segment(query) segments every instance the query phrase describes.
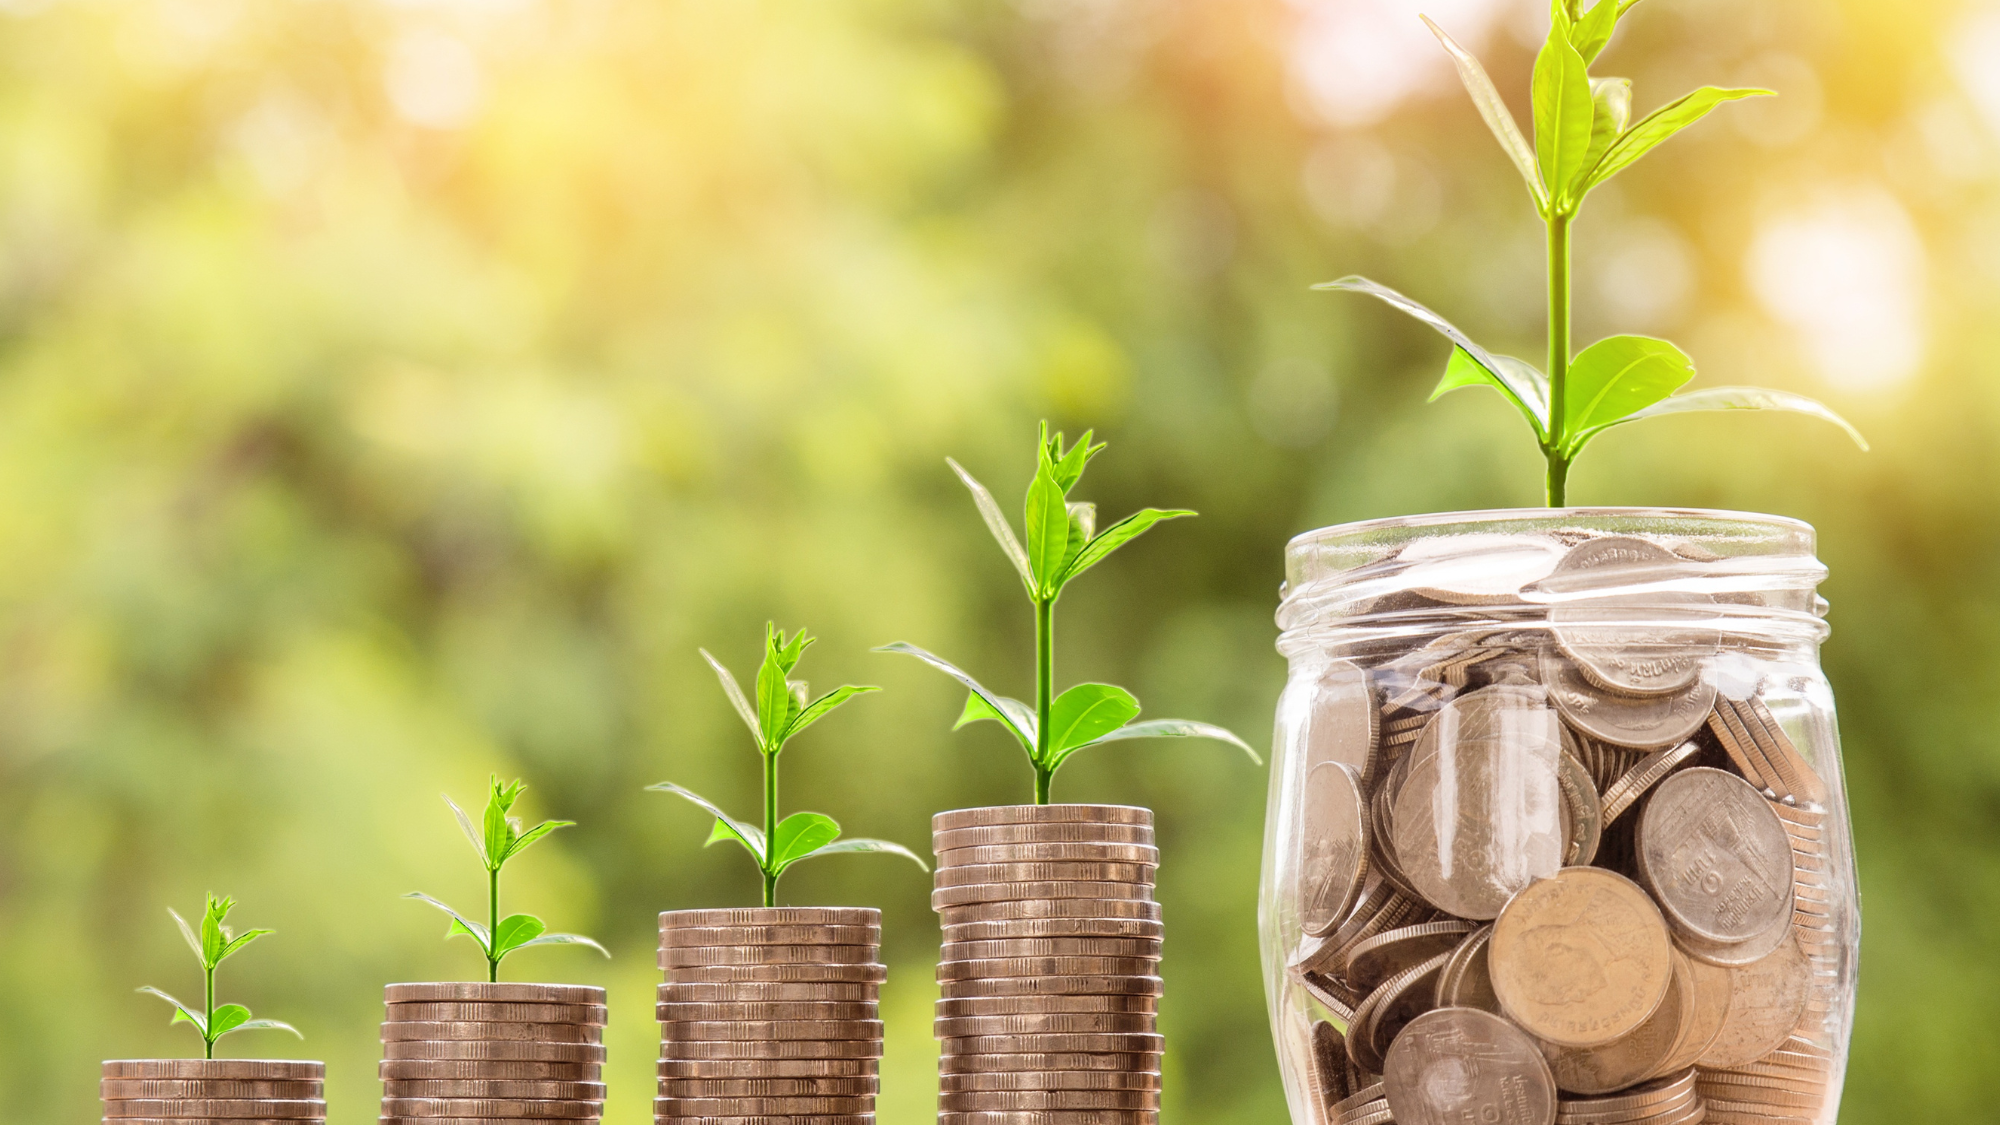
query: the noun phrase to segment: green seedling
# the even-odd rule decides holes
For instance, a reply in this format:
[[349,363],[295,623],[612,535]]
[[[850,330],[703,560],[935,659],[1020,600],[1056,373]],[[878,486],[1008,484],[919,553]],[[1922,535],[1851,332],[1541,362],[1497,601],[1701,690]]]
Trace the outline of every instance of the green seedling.
[[1071,581],[1162,521],[1196,515],[1192,510],[1144,508],[1096,532],[1094,504],[1068,500],[1088,461],[1105,447],[1091,444],[1092,432],[1065,450],[1060,432],[1051,439],[1044,422],[1038,439],[1037,467],[1025,499],[1025,542],[1017,536],[990,492],[952,459],[946,461],[970,491],[988,529],[1016,569],[1035,611],[1035,707],[991,691],[947,660],[901,641],[876,650],[914,656],[951,676],[970,691],[956,728],[978,721],[998,722],[1022,746],[1034,771],[1034,802],[1048,804],[1053,776],[1070,757],[1085,748],[1128,739],[1162,737],[1197,737],[1229,742],[1262,764],[1256,752],[1228,729],[1178,718],[1134,722],[1142,709],[1136,698],[1119,686],[1097,683],[1079,684],[1053,695],[1054,605]]
[[268,929],[252,929],[237,936],[223,923],[235,903],[230,896],[217,896],[208,893],[198,933],[173,909],[168,910],[200,963],[204,974],[204,1004],[199,1011],[157,988],[148,985],[137,990],[167,1000],[176,1010],[172,1023],[186,1022],[193,1025],[204,1041],[204,1058],[213,1060],[215,1043],[223,1036],[236,1031],[276,1029],[301,1035],[293,1026],[278,1020],[253,1018],[248,1007],[235,1003],[216,1005],[215,975],[220,964],[256,939],[274,932]]
[[888,853],[907,857],[928,872],[925,861],[909,849],[889,841],[864,838],[840,839],[841,828],[833,818],[817,812],[796,812],[778,821],[778,764],[788,741],[856,696],[881,689],[873,686],[844,685],[812,700],[806,682],[788,679],[813,639],[802,628],[789,638],[773,624],[767,624],[765,654],[756,681],[754,707],[728,669],[704,649],[699,651],[716,674],[727,697],[752,734],[763,767],[763,821],[761,829],[730,816],[716,804],[677,784],[665,781],[647,788],[683,797],[716,818],[705,846],[733,839],[749,853],[761,875],[764,907],[776,906],[776,883],[793,864],[813,857],[846,853]]
[[490,779],[490,793],[482,824],[478,826],[448,795],[443,796],[488,873],[489,902],[488,919],[484,924],[467,918],[440,900],[418,891],[404,897],[424,901],[452,917],[446,936],[466,935],[478,945],[488,964],[489,982],[497,982],[502,959],[519,950],[536,946],[583,945],[610,957],[608,950],[590,938],[575,934],[547,932],[542,920],[530,914],[512,914],[503,919],[499,915],[500,874],[506,862],[557,829],[575,825],[568,821],[545,821],[523,832],[520,821],[508,815],[526,787],[520,779],[504,784],[495,776]]
[[1534,143],[1527,142],[1481,64],[1426,17],[1425,21],[1450,55],[1477,109],[1519,171],[1546,226],[1548,305],[1546,374],[1528,361],[1489,353],[1436,313],[1394,290],[1354,275],[1315,287],[1371,294],[1431,326],[1454,344],[1449,363],[1430,400],[1463,387],[1486,386],[1496,390],[1520,412],[1532,429],[1546,462],[1546,500],[1551,508],[1564,505],[1570,466],[1590,440],[1611,427],[1647,418],[1697,411],[1780,410],[1810,415],[1840,426],[1864,451],[1868,445],[1856,429],[1827,406],[1798,394],[1753,387],[1719,387],[1676,394],[1696,374],[1692,359],[1668,341],[1640,335],[1610,336],[1571,356],[1571,225],[1589,193],[1724,102],[1774,93],[1766,89],[1701,87],[1632,122],[1632,82],[1625,78],[1591,76],[1588,71],[1635,0],[1599,0],[1585,12],[1581,0],[1552,0],[1550,31],[1533,68],[1531,91]]

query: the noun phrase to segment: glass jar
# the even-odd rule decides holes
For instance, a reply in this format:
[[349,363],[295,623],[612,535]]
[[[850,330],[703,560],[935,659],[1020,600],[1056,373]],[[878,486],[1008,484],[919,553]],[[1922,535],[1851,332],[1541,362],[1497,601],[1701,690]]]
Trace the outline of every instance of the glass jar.
[[1295,1125],[1549,1124],[1555,1120],[1686,1122],[1834,1122],[1852,1018],[1860,919],[1832,696],[1816,657],[1827,631],[1812,527],[1779,517],[1685,510],[1571,509],[1458,513],[1364,522],[1310,532],[1290,542],[1279,622],[1290,674],[1278,706],[1260,901],[1262,948],[1274,1034]]

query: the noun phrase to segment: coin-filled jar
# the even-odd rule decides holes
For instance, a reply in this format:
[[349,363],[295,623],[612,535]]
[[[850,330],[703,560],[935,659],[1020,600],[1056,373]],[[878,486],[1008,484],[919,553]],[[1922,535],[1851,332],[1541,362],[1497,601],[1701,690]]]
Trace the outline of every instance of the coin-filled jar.
[[1445,514],[1366,522],[1310,532],[1291,541],[1278,623],[1290,673],[1278,706],[1260,902],[1262,946],[1274,1033],[1295,1125],[1617,1125],[1831,1125],[1836,1116],[1853,1010],[1860,916],[1832,696],[1817,660],[1827,630],[1812,528],[1780,517],[1686,510],[1564,509]]

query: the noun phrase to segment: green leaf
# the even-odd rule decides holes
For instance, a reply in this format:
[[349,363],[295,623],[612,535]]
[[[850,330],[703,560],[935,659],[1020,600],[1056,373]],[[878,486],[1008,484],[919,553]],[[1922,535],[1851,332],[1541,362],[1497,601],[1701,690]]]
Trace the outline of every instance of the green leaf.
[[275,1019],[260,1018],[245,1021],[231,1030],[237,1031],[254,1030],[281,1030],[289,1032],[302,1039],[303,1035],[296,1028],[289,1024]]
[[756,682],[758,726],[761,738],[760,749],[766,754],[775,752],[789,723],[794,704],[786,676],[797,662],[781,631],[773,625],[767,625],[766,653],[759,670]]
[[462,933],[472,938],[479,946],[483,953],[490,953],[491,946],[486,927],[481,923],[468,919],[443,902],[421,892],[412,892],[403,896],[424,902],[448,914],[452,920],[447,932],[447,937]]
[[1353,275],[1314,286],[1315,289],[1356,292],[1373,296],[1425,323],[1449,339],[1460,350],[1492,377],[1491,384],[1502,392],[1530,422],[1540,440],[1546,436],[1547,392],[1523,376],[1518,360],[1513,365],[1505,364],[1475,343],[1465,334],[1435,312],[1394,290],[1366,278]]
[[1147,508],[1134,513],[1118,521],[1090,540],[1070,561],[1062,577],[1065,584],[1103,560],[1116,550],[1145,532],[1159,522],[1197,515],[1193,510],[1166,510]]
[[737,821],[713,803],[689,790],[670,782],[663,782],[647,787],[651,790],[672,793],[692,802],[714,817],[716,824],[704,846],[723,838],[733,838],[749,851],[761,869],[765,864],[765,847],[761,829]]
[[1087,545],[1094,533],[1095,519],[1095,505],[1087,502],[1068,502],[1066,506],[1068,525],[1065,554],[1058,569],[1059,582],[1066,583],[1072,572],[1073,562]]
[[448,794],[441,794],[455,816],[463,832],[471,843],[479,857],[483,866],[491,867],[484,839],[465,811],[456,804]]
[[1525,181],[1539,210],[1547,210],[1548,198],[1537,165],[1534,149],[1522,134],[1514,118],[1478,60],[1453,40],[1428,16],[1420,16],[1452,57],[1462,82],[1480,114]]
[[225,960],[232,956],[255,939],[275,933],[270,929],[253,929],[230,939],[221,952],[218,962]]
[[1578,452],[1588,440],[1612,426],[1639,420],[1679,413],[1742,410],[1765,410],[1790,412],[1814,417],[1838,426],[1865,452],[1870,448],[1862,434],[1844,418],[1818,401],[1793,393],[1754,387],[1718,387],[1674,395],[1578,435],[1573,444]]
[[227,1003],[217,1006],[214,1010],[208,1034],[212,1038],[219,1038],[230,1031],[238,1029],[250,1019],[251,1014],[248,1008],[239,1004]]
[[[1591,78],[1593,109],[1590,147],[1582,166],[1586,170],[1595,167],[1605,151],[1628,126],[1630,119],[1632,82],[1627,78]],[[1571,185],[1575,199],[1580,202],[1584,191],[1579,178],[1579,183]]]
[[1683,129],[1695,123],[1723,102],[1749,97],[1772,95],[1774,91],[1758,88],[1732,88],[1702,87],[1656,110],[1633,125],[1611,144],[1595,165],[1586,170],[1573,193],[1576,199],[1601,184]]
[[756,738],[761,739],[762,735],[756,711],[752,708],[734,677],[717,659],[704,649],[697,650],[716,673],[731,704]]
[[833,819],[823,814],[808,812],[798,812],[785,817],[773,832],[770,870],[774,873],[781,872],[793,863],[834,842],[840,836],[840,828]]
[[596,941],[582,935],[566,933],[545,933],[525,942],[517,948],[525,948],[537,946],[562,945],[582,945],[596,950],[608,958],[612,956],[608,950]]
[[1060,586],[1061,567],[1067,553],[1070,524],[1064,491],[1052,476],[1052,468],[1046,463],[1041,465],[1029,487],[1025,504],[1026,547],[1031,571],[1035,579],[1034,595],[1043,599],[1053,596]]
[[1201,738],[1224,742],[1240,748],[1256,763],[1261,765],[1263,760],[1257,752],[1239,737],[1225,728],[1196,721],[1176,719],[1161,719],[1128,724],[1099,738],[1095,744],[1124,740],[1146,738]]
[[1049,723],[1049,750],[1052,755],[1059,755],[1097,740],[1137,716],[1141,709],[1135,697],[1119,686],[1097,683],[1086,683],[1073,686],[1055,699],[1051,705]]
[[163,991],[151,986],[144,986],[137,989],[138,992],[155,996],[164,1000],[174,1006],[176,1014],[169,1023],[190,1022],[206,1039],[207,1031],[203,1015],[200,1011],[189,1007]]
[[210,893],[207,897],[207,903],[200,929],[202,962],[205,968],[211,969],[220,963],[229,938],[222,923],[233,906],[233,899],[228,896],[217,897]]
[[1089,460],[1106,447],[1101,443],[1092,446],[1093,431],[1086,431],[1080,440],[1066,452],[1062,448],[1063,434],[1057,433],[1052,440],[1049,435],[1047,421],[1040,423],[1040,443],[1044,454],[1043,459],[1064,495],[1071,491],[1082,475]]
[[508,814],[526,785],[518,780],[503,785],[497,777],[491,778],[489,800],[484,817],[484,834],[486,863],[489,871],[497,869],[504,861],[517,832],[517,827],[511,822]]
[[1533,401],[1523,401],[1494,373],[1460,347],[1454,347],[1445,372],[1427,400],[1432,402],[1453,391],[1467,387],[1487,387],[1497,390],[1529,423],[1539,442],[1543,435],[1541,418],[1547,415],[1547,378],[1529,363],[1505,356],[1488,356],[1497,368],[1506,366],[1518,382],[1528,382],[1537,396]]
[[524,851],[531,845],[559,828],[573,826],[577,822],[553,820],[548,820],[521,834],[513,840],[506,855],[501,858],[503,862]]
[[500,957],[525,944],[546,931],[546,926],[538,917],[527,914],[514,914],[502,919],[495,931],[493,956]]
[[1015,535],[1002,510],[987,489],[954,460],[946,458],[947,463],[972,493],[985,525],[1015,568],[1031,594],[1034,589],[1034,579],[1025,550]]
[[1571,196],[1568,190],[1586,166],[1584,162],[1591,144],[1593,99],[1585,62],[1568,40],[1566,27],[1552,25],[1549,35],[1536,59],[1532,81],[1536,155],[1542,178],[1554,198],[1552,206],[1560,211]]
[[1601,429],[1672,394],[1696,375],[1691,359],[1668,341],[1643,336],[1623,335],[1600,340],[1586,348],[1573,360],[1568,377],[1564,454],[1572,456],[1578,447],[1576,435]]
[[1599,0],[1587,13],[1573,23],[1568,32],[1569,41],[1586,64],[1593,62],[1607,45],[1615,30],[1619,19],[1635,0]]
[[1004,713],[977,692],[969,692],[963,711],[952,729],[956,730],[970,723],[987,720],[998,722],[1014,736],[1031,756],[1034,752],[1033,737],[1036,721],[1033,711],[1023,702],[1002,696],[999,703],[1008,709]]
[[796,716],[784,734],[781,741],[790,739],[857,695],[882,690],[878,687],[867,685],[845,685],[827,693],[803,708]]
[[[904,642],[895,642],[878,648],[873,651],[909,655],[921,660],[944,672],[983,700],[992,710],[992,714],[982,714],[977,718],[990,718],[1001,723],[1025,746],[1032,747],[1035,741],[1035,732],[1032,714],[1027,714],[1023,723],[1024,704],[990,691],[967,674],[942,658]],[[971,721],[962,716],[961,723]]]
[[837,841],[822,847],[802,858],[813,858],[835,854],[893,854],[909,858],[925,871],[931,870],[928,863],[917,854],[901,845],[890,841],[868,838],[851,838]]
[[193,929],[176,911],[169,907],[168,909],[188,945],[206,968],[206,962],[204,952],[201,941]]

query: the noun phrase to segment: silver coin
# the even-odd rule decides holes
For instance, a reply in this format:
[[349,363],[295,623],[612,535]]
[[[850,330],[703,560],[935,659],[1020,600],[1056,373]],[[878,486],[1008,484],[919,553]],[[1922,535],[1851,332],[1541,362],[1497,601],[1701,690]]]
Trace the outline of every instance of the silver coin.
[[508,1040],[388,1040],[383,1043],[384,1058],[392,1060],[504,1060],[601,1063],[605,1057],[605,1047],[600,1043],[574,1043]]
[[147,1118],[185,1119],[190,1118],[277,1120],[324,1119],[327,1105],[323,1099],[126,1099],[105,1101],[104,1114],[106,1119]]
[[662,932],[675,928],[755,927],[789,925],[822,926],[863,926],[880,930],[881,912],[875,908],[827,907],[753,907],[748,908],[691,909],[662,912],[658,920]]
[[1659,696],[1625,696],[1599,689],[1585,680],[1572,664],[1551,652],[1542,654],[1542,680],[1562,717],[1587,736],[1627,748],[1656,749],[1681,743],[1707,723],[1717,692],[1712,682],[1704,678],[1682,690]]
[[873,1125],[874,1118],[872,1113],[856,1114],[828,1114],[802,1118],[793,1114],[732,1116],[657,1116],[656,1121],[670,1121],[677,1125],[800,1125],[808,1121],[815,1125]]
[[1164,1038],[1158,1034],[1138,1033],[1037,1034],[955,1037],[942,1040],[946,1051],[959,1054],[1016,1053],[1094,1053],[1113,1054],[1154,1053],[1164,1050]]
[[940,1056],[939,1068],[942,1075],[975,1074],[1030,1074],[1074,1072],[1137,1074],[1159,1074],[1162,1056],[1160,1052],[1071,1052],[969,1053],[947,1052]]
[[1044,995],[1040,996],[988,997],[973,997],[937,1000],[935,1004],[936,1017],[995,1016],[1028,1015],[1060,1012],[1157,1013],[1159,998],[1150,995]]
[[268,1060],[139,1059],[135,1060],[106,1060],[101,1065],[101,1076],[108,1079],[220,1079],[243,1080],[323,1080],[325,1073],[325,1063],[316,1061]]
[[1728,1011],[1716,1038],[1697,1061],[1702,1068],[1725,1069],[1766,1058],[1790,1041],[1790,1033],[1799,1023],[1811,995],[1812,967],[1795,942],[1786,942],[1764,958],[1748,966],[1731,969],[1731,993]]
[[1157,958],[1162,955],[1163,941],[1157,938],[1091,937],[1057,937],[1053,938],[1014,938],[977,941],[947,941],[941,947],[940,960],[948,961],[1031,956],[1139,956]]
[[879,998],[880,984],[869,982],[764,982],[708,983],[668,981],[656,986],[657,1002],[662,1003],[853,1003],[874,1002]]
[[1134,918],[1045,918],[951,924],[943,927],[943,939],[952,942],[1038,938],[1083,937],[1163,938],[1163,925],[1157,921]]
[[670,927],[660,930],[661,947],[783,945],[877,945],[880,940],[880,928],[876,926],[849,926],[782,924],[762,926]]
[[1123,1110],[1158,1110],[1161,1092],[1155,1090],[1006,1090],[940,1091],[938,1108],[945,1112]]
[[823,1116],[873,1113],[875,1099],[870,1095],[856,1096],[824,1096],[692,1098],[672,1096],[655,1097],[653,1104],[655,1116],[661,1118],[708,1117],[735,1117],[773,1115]]
[[1149,1012],[1050,1012],[1046,1013],[982,1016],[940,1017],[934,1020],[934,1036],[940,1039],[1016,1035],[1063,1034],[1150,1033],[1157,1030],[1157,1014]]
[[1003,863],[956,867],[940,867],[935,874],[934,884],[938,889],[1019,882],[1106,882],[1151,884],[1155,879],[1156,865],[1146,864],[1087,861],[1059,861],[1053,862]]
[[323,1099],[323,1082],[317,1079],[301,1080],[164,1079],[101,1079],[100,1095],[105,1100],[156,1099]]
[[1156,1071],[1096,1071],[1028,1070],[1015,1072],[948,1074],[941,1076],[941,1091],[952,1092],[1024,1090],[1161,1090],[1163,1077]]
[[1324,934],[1347,914],[1360,890],[1368,856],[1367,809],[1359,775],[1345,763],[1327,762],[1310,769],[1301,798],[1303,807],[1300,846],[1298,891],[1302,926],[1310,934]]
[[1157,922],[1161,920],[1161,904],[1150,899],[1024,898],[1006,901],[949,906],[937,910],[943,925],[950,926],[978,922],[1081,918],[1090,919],[1134,919]]
[[1384,1061],[1382,1093],[1398,1125],[1459,1125],[1464,1122],[1491,1122],[1500,1125],[1550,1125],[1556,1120],[1557,1098],[1556,1082],[1535,1040],[1506,1020],[1488,1012],[1467,1008],[1441,1008],[1414,1018],[1390,1046]]
[[940,981],[941,994],[945,999],[1042,996],[1089,996],[1110,995],[1161,996],[1164,980],[1156,975],[1118,974],[1091,975],[1033,975],[1006,977],[980,976]]
[[1346,959],[1346,982],[1359,993],[1371,992],[1386,980],[1439,954],[1455,950],[1477,926],[1467,920],[1449,919],[1390,930],[1359,942],[1348,952]]
[[1565,809],[1566,844],[1562,866],[1587,866],[1595,857],[1600,841],[1603,822],[1602,802],[1593,777],[1582,761],[1567,750],[1558,757],[1558,782]]
[[521,1041],[548,1043],[601,1043],[603,1025],[564,1023],[521,1023],[498,1021],[388,1021],[381,1025],[381,1038],[385,1041]]
[[658,954],[659,965],[666,969],[715,966],[762,966],[800,964],[831,965],[871,964],[879,961],[879,945],[870,943],[855,945],[773,945],[661,947]]
[[378,1077],[385,1082],[411,1080],[551,1081],[597,1083],[601,1080],[602,1063],[516,1060],[385,1060],[378,1063]]
[[862,1059],[879,1060],[883,1048],[882,1039],[850,1039],[805,1038],[801,1039],[725,1040],[701,1040],[679,1039],[663,1043],[662,1052],[677,1060],[712,1060],[735,1059],[779,1060],[798,1059]]
[[604,1024],[608,1008],[600,1005],[551,1004],[446,1001],[442,1002],[397,1002],[386,1005],[388,1019],[396,1022],[443,1021]]
[[674,966],[665,968],[671,984],[816,983],[879,984],[886,979],[886,966],[878,962],[864,964],[789,963],[754,965]]
[[1789,920],[1793,904],[1793,855],[1782,824],[1763,797],[1742,778],[1722,770],[1704,767],[1684,769],[1655,785],[1637,824],[1638,872],[1673,928],[1705,942],[1731,944],[1752,940]]
[[391,1079],[384,1083],[386,1098],[450,1098],[603,1101],[607,1087],[601,1082],[540,1080],[440,1079]]
[[780,1002],[712,1003],[657,1002],[655,1019],[661,1022],[775,1020],[870,1020],[879,1018],[879,1004],[874,1002]]
[[591,1101],[481,1099],[442,1098],[438,1099],[385,1098],[380,1105],[383,1117],[533,1118],[567,1120],[596,1118],[602,1114],[602,1103]]
[[1659,694],[1681,690],[1696,680],[1720,643],[1713,595],[1658,587],[1697,569],[1670,550],[1638,537],[1608,536],[1574,546],[1555,569],[1537,585],[1538,592],[1559,598],[1548,610],[1551,635],[1591,681],[1608,690],[1633,695]]
[[934,814],[932,820],[933,832],[1002,825],[1072,823],[1139,825],[1150,826],[1154,823],[1151,809],[1132,806],[1065,804],[1002,806],[954,810]]
[[883,1034],[883,1022],[877,1019],[827,1020],[793,1020],[703,1021],[660,1021],[662,1039],[671,1042],[778,1040],[786,1041],[818,1039],[833,1040],[880,1040]]
[[932,892],[931,901],[934,910],[1007,901],[1060,899],[1152,902],[1152,887],[1149,882],[1087,881],[1044,881],[1040,882],[1005,882],[960,886],[940,887]]
[[991,845],[951,849],[936,853],[940,869],[1001,863],[1094,862],[1134,863],[1158,866],[1159,854],[1157,847],[1145,844],[1055,842],[1047,843]]
[[1144,957],[1048,956],[1044,957],[1021,957],[942,962],[938,965],[937,976],[939,982],[1016,977],[1057,978],[1099,976],[1151,977],[1157,972],[1158,959]]
[[459,1002],[579,1004],[602,1007],[606,1004],[606,991],[599,986],[476,982],[391,983],[385,987],[385,1002],[391,1004],[411,1002]]
[[873,1076],[850,1077],[807,1077],[715,1079],[662,1077],[658,1081],[659,1096],[689,1098],[738,1097],[855,1097],[873,1095],[879,1093],[879,1079]]
[[660,1080],[689,1079],[720,1080],[749,1079],[875,1079],[880,1061],[870,1054],[844,1058],[771,1058],[693,1059],[661,1058],[655,1068]]
[[974,847],[1005,845],[1049,845],[1065,843],[1103,843],[1153,846],[1156,842],[1151,824],[1141,825],[1074,823],[1006,825],[934,831],[932,841],[934,854]]
[[1493,920],[1514,894],[1536,880],[1553,876],[1561,867],[1566,842],[1562,821],[1562,801],[1554,755],[1543,757],[1515,742],[1460,742],[1414,764],[1393,806],[1394,847],[1404,872],[1424,898],[1452,915],[1479,920]]

